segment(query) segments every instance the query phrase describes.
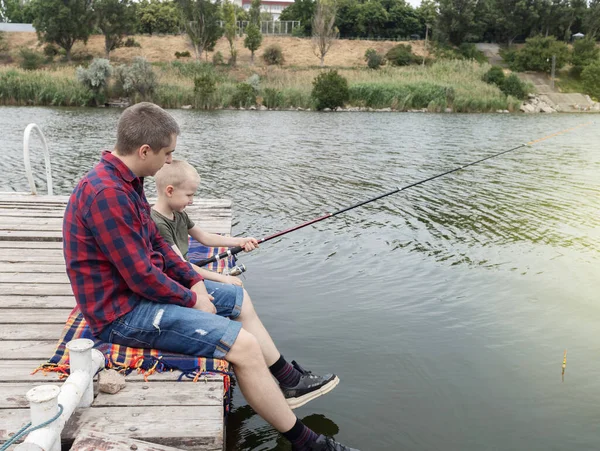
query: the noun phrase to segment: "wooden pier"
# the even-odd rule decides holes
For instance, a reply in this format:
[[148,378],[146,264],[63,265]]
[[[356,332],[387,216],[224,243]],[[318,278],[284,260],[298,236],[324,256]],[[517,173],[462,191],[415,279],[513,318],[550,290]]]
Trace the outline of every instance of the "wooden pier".
[[[0,193],[0,445],[29,421],[29,409],[25,394],[31,388],[42,383],[61,383],[55,373],[30,375],[33,370],[52,356],[63,327],[75,302],[66,273],[62,249],[62,220],[67,196],[37,196],[13,193]],[[78,439],[72,449],[153,450],[222,450],[224,446],[223,382],[220,377],[203,379],[199,382],[177,382],[178,373],[155,373],[145,382],[142,376],[132,373],[127,379],[126,388],[114,395],[98,393],[91,408],[76,411],[62,434],[63,445],[67,445]],[[187,210],[189,214],[205,231],[230,234],[231,230],[231,201],[216,200],[199,200]]]

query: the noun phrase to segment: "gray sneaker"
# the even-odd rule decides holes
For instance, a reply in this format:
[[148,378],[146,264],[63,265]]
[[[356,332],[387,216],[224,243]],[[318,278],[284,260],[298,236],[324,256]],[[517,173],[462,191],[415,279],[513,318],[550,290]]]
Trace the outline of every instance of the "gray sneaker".
[[325,435],[320,435],[317,440],[313,443],[309,444],[310,449],[314,451],[360,451],[356,449],[348,447],[336,441],[329,437],[323,436]]
[[339,384],[339,378],[333,374],[326,374],[322,376],[316,375],[309,371],[303,369],[295,360],[290,363],[301,373],[301,377],[297,385],[293,387],[287,387],[281,386],[281,389],[287,402],[291,409],[297,408],[320,396],[329,392]]

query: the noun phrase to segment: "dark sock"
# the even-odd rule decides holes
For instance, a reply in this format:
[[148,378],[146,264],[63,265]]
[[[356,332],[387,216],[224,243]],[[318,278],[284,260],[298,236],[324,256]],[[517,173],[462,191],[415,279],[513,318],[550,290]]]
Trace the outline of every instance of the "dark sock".
[[302,451],[309,450],[308,444],[317,440],[318,436],[317,434],[307,427],[298,419],[296,419],[296,423],[289,431],[282,433],[285,438],[291,442],[294,451]]
[[287,387],[293,387],[297,385],[301,377],[301,373],[289,363],[285,359],[281,354],[280,357],[274,364],[269,367],[270,373],[276,378],[280,385]]

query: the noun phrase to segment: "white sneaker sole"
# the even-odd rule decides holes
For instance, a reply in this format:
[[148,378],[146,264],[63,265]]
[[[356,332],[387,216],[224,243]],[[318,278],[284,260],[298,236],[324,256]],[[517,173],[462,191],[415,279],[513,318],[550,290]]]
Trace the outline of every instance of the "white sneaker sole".
[[288,405],[291,409],[295,409],[300,407],[313,400],[331,391],[338,385],[340,381],[337,375],[334,379],[317,390],[306,394],[300,397],[286,399]]

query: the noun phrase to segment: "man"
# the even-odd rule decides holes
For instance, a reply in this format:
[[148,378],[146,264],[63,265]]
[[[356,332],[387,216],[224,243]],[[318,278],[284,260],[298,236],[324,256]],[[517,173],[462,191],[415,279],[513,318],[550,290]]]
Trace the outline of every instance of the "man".
[[163,165],[171,163],[179,132],[179,126],[168,113],[152,103],[141,103],[126,109],[120,117],[117,128],[117,142],[113,152],[104,152],[100,163],[79,182],[70,198],[66,209],[63,227],[64,251],[68,275],[78,304],[93,333],[102,340],[135,347],[153,348],[186,354],[225,359],[234,365],[237,381],[247,401],[253,409],[291,442],[294,450],[352,450],[347,447],[312,431],[299,421],[290,409],[282,390],[292,398],[313,398],[337,385],[336,375],[318,376],[286,361],[278,351],[247,296],[213,296],[208,293],[202,277],[161,238],[150,215],[150,208],[143,190],[144,177],[154,175]]

